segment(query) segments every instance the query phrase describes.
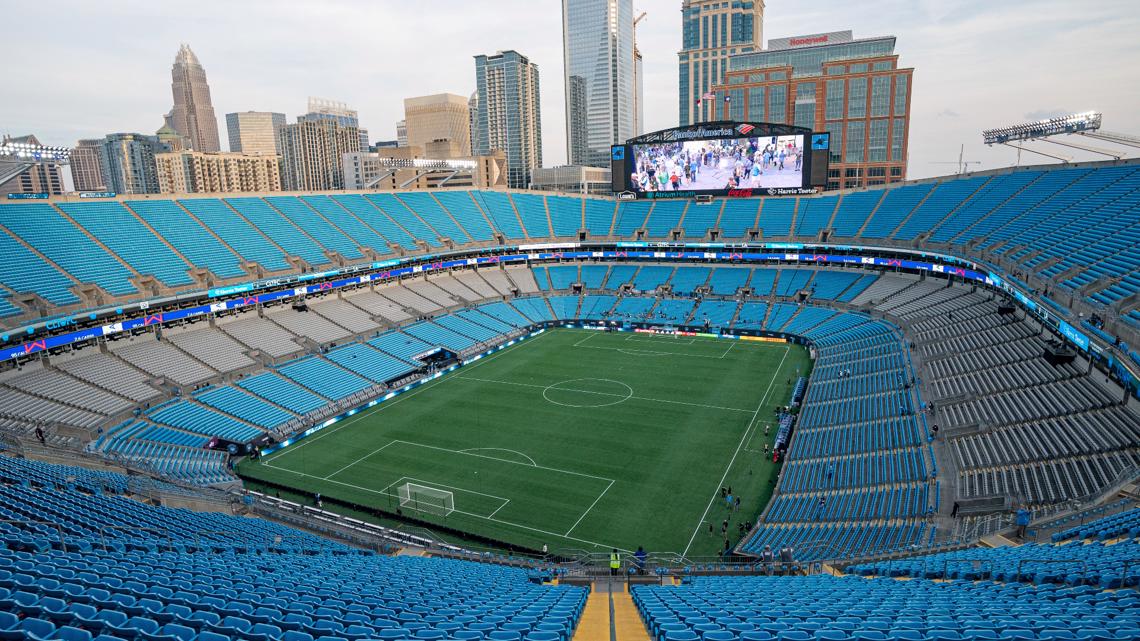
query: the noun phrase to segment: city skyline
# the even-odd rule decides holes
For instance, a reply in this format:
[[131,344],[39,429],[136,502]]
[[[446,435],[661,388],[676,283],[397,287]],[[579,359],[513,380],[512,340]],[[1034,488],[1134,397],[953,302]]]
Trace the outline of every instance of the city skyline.
[[[450,21],[440,21],[404,3],[331,3],[320,12],[306,12],[304,5],[251,3],[237,7],[202,2],[203,13],[221,18],[181,24],[162,19],[160,7],[132,2],[112,3],[110,9],[65,1],[66,8],[19,5],[8,10],[14,22],[51,24],[65,40],[49,55],[33,57],[12,70],[11,83],[34,90],[0,107],[0,128],[13,136],[34,134],[46,144],[73,146],[78,140],[120,131],[152,133],[170,106],[169,52],[188,41],[209,71],[215,114],[259,110],[301,114],[306,95],[333,95],[359,108],[361,125],[372,130],[374,140],[395,139],[394,123],[401,118],[403,97],[448,92],[465,95],[474,89],[469,67],[472,54],[515,48],[550,73],[561,71],[561,28],[559,2],[528,3],[505,0],[494,7],[449,7]],[[1087,65],[1090,55],[1125,61],[1138,55],[1132,34],[1140,22],[1129,2],[1104,0],[1076,7],[1061,1],[954,4],[884,0],[873,13],[836,1],[805,6],[786,0],[765,1],[764,39],[836,30],[896,35],[900,54],[915,69],[908,177],[917,178],[952,173],[961,143],[967,159],[981,161],[981,170],[1014,164],[1014,151],[981,144],[980,129],[1088,109],[1104,111],[1106,130],[1140,131],[1140,116],[1131,107],[1140,101],[1140,90],[1129,78],[1129,64]],[[637,29],[645,66],[645,132],[675,126],[678,121],[677,53],[681,48],[680,1],[644,0],[634,7],[649,14]],[[545,165],[561,164],[566,157],[563,83],[547,81],[541,98]],[[414,65],[348,64],[349,60],[370,60],[377,41],[386,49],[416,46]],[[79,33],[137,26],[130,41],[114,48],[95,48]],[[11,53],[32,46],[32,32],[15,32],[2,45]],[[112,86],[106,82],[104,70],[112,68],[131,83]],[[429,52],[415,42],[424,34],[431,35]],[[1028,155],[1022,163],[1045,161]]]

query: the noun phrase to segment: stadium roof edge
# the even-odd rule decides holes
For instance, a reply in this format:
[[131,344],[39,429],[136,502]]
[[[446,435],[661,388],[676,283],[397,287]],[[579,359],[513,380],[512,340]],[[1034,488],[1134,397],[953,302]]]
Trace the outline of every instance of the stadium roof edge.
[[[407,189],[401,190],[349,190],[195,193],[145,194],[117,194],[113,197],[101,199],[105,201],[180,200],[202,198],[227,199],[247,198],[354,195],[381,194],[386,193],[396,195],[411,193],[457,191],[490,191],[542,195],[555,195],[610,200],[614,197],[570,192],[505,188],[480,188],[470,187],[445,187],[422,190]],[[1001,175],[1022,171],[1041,171],[1082,168],[1097,168],[1140,165],[1140,157],[1116,160],[1104,160],[1068,163],[1049,163],[1001,167],[958,174],[950,174],[865,187],[824,191],[813,195],[799,195],[808,198],[874,190],[891,189],[906,185],[931,183],[949,179]],[[11,200],[0,201],[5,204],[61,203],[80,201],[78,192],[51,196],[45,199]]]

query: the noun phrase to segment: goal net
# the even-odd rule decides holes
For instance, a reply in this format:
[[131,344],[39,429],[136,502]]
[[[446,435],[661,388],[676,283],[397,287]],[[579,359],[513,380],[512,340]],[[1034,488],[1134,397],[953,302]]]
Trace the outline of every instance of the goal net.
[[398,487],[400,507],[447,517],[454,511],[454,497],[451,491],[410,483],[406,483]]

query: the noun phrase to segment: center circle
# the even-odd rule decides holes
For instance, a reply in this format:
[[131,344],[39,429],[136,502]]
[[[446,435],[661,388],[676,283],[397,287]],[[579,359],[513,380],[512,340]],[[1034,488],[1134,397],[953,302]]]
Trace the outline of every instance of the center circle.
[[622,382],[610,379],[594,378],[579,378],[561,381],[545,387],[542,394],[545,400],[554,404],[567,407],[586,408],[604,407],[619,404],[633,397],[634,392],[630,386]]

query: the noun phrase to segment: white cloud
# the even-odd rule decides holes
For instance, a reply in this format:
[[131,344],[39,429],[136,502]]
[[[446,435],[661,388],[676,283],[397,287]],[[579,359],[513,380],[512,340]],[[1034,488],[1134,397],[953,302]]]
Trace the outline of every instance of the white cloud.
[[[24,27],[7,30],[0,47],[9,95],[0,105],[0,131],[13,134],[34,133],[48,144],[64,144],[114,131],[155,131],[171,103],[169,69],[180,42],[189,42],[206,68],[221,129],[227,112],[253,109],[284,111],[291,119],[302,112],[309,94],[345,101],[356,107],[373,140],[394,138],[404,97],[445,91],[468,96],[474,89],[474,55],[514,48],[540,66],[545,165],[565,162],[560,0],[438,0],[428,3],[406,0],[242,0],[202,0],[191,5],[137,0],[61,1],[12,3],[4,9],[5,23]],[[1013,163],[1013,151],[982,146],[980,130],[1063,109],[1102,109],[1107,130],[1140,132],[1140,87],[1134,71],[1140,62],[1140,15],[1133,0],[1010,0],[1004,1],[880,0],[870,12],[866,4],[835,0],[767,0],[765,38],[853,28],[856,37],[895,34],[901,65],[914,67],[909,176],[915,178],[946,173],[942,161],[955,160],[963,143],[966,157],[990,168]],[[676,0],[634,0],[649,15],[639,26],[639,44],[644,56],[647,131],[677,124],[677,53],[680,43],[680,3]]]

